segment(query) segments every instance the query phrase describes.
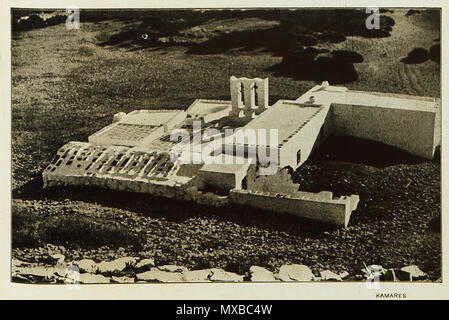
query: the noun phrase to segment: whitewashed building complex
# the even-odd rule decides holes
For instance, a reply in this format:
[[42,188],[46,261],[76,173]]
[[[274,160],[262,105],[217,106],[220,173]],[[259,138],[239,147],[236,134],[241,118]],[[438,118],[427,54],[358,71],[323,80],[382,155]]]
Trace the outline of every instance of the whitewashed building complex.
[[295,100],[280,100],[270,107],[268,99],[268,79],[230,78],[230,101],[197,99],[187,110],[137,110],[127,114],[119,113],[114,115],[112,124],[91,135],[87,142],[70,142],[60,148],[53,160],[43,172],[44,186],[63,185],[85,185],[143,193],[219,206],[232,204],[247,205],[347,227],[351,214],[357,207],[359,200],[357,195],[333,197],[331,190],[318,193],[298,191],[299,185],[293,183],[287,168],[297,169],[306,161],[312,152],[329,134],[346,135],[377,141],[396,147],[423,158],[432,159],[437,146],[441,144],[441,104],[440,99],[382,93],[353,91],[343,87],[331,86],[326,82],[314,87]]

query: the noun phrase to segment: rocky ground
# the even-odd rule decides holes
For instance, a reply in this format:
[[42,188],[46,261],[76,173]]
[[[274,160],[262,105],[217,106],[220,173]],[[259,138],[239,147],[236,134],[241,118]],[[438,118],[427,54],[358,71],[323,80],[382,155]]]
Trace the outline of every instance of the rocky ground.
[[282,265],[276,274],[260,266],[251,266],[248,271],[243,274],[229,272],[219,268],[213,268],[190,270],[184,266],[170,265],[156,265],[154,258],[122,257],[108,261],[97,261],[87,258],[76,260],[66,261],[66,249],[61,246],[48,245],[35,251],[26,251],[20,256],[36,262],[29,262],[16,259],[12,259],[12,281],[27,283],[63,283],[67,284],[114,283],[128,284],[133,283],[166,282],[238,282],[246,281],[257,282],[296,281],[343,281],[349,278],[354,278],[367,281],[426,281],[429,276],[414,265],[406,266],[399,269],[386,269],[378,265],[365,266],[358,274],[352,276],[347,272],[335,273],[330,270],[322,270],[316,276],[307,265],[291,264]]

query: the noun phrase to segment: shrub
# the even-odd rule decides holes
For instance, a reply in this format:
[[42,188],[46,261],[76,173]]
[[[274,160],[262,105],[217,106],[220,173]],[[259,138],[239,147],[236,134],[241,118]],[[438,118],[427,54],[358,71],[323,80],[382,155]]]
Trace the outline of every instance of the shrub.
[[336,51],[332,51],[332,54],[335,59],[345,62],[355,63],[359,63],[363,62],[364,59],[362,55],[356,52],[348,50],[334,50]]
[[407,57],[401,60],[405,63],[414,64],[421,63],[429,59],[429,52],[424,48],[416,48],[409,52],[409,53]]
[[346,36],[344,34],[334,31],[326,31],[321,34],[318,37],[320,40],[332,43],[336,43],[343,42],[346,40]]
[[311,47],[306,49],[301,48],[293,50],[290,50],[283,58],[282,62],[284,66],[292,66],[301,65],[309,63],[312,63],[317,53],[314,49],[314,48]]
[[441,51],[440,44],[434,44],[429,50],[429,56],[431,60],[436,62],[439,63],[440,63],[440,55]]
[[296,39],[303,45],[305,46],[309,46],[316,45],[317,43],[317,39],[315,36],[308,34],[299,34],[301,35],[296,35]]

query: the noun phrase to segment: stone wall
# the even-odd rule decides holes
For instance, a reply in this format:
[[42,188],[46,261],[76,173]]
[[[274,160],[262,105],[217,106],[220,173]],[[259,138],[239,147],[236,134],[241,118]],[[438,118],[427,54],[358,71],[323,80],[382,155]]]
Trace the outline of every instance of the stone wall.
[[273,175],[261,175],[257,173],[257,169],[255,165],[251,165],[248,171],[247,178],[247,189],[251,191],[255,191],[290,194],[291,195],[296,194],[299,188],[299,184],[294,183],[291,175],[288,168],[278,169],[277,173]]

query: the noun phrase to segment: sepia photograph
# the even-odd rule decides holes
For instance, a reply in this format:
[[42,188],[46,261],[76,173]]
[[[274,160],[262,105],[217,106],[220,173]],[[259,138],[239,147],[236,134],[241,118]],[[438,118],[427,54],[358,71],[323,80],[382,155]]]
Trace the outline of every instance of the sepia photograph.
[[11,219],[8,249],[10,282],[26,288],[36,284],[76,288],[96,284],[113,288],[120,284],[156,286],[160,284],[221,284],[271,283],[285,289],[288,283],[357,283],[369,287],[400,283],[442,283],[442,189],[441,154],[442,138],[441,7],[343,7],[197,8],[52,8],[10,7],[11,103]]

